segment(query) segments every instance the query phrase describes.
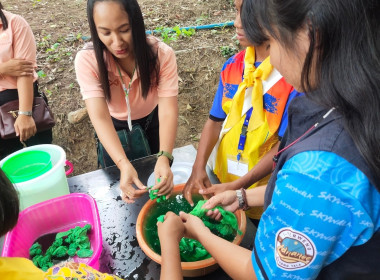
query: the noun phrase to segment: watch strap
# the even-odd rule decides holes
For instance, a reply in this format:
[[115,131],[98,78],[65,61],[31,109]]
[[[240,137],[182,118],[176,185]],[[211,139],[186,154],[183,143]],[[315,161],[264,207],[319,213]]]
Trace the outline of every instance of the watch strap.
[[164,156],[168,158],[170,163],[172,163],[174,159],[173,155],[171,153],[164,151],[159,151],[161,152],[157,153],[157,157]]

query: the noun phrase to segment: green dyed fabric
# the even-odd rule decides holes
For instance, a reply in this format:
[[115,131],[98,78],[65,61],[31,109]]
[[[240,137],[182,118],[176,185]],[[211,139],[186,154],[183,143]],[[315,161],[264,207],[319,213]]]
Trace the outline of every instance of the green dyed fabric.
[[93,255],[93,251],[89,249],[81,249],[77,251],[77,253],[78,257],[83,258],[87,258],[92,256]]
[[157,194],[159,190],[158,189],[156,190],[152,190],[153,186],[149,186],[151,187],[148,187],[149,192],[149,196],[151,200],[157,199],[157,203],[159,203],[166,200],[166,196],[158,196]]
[[218,209],[222,216],[222,220],[218,222],[213,219],[206,216],[208,210],[201,208],[206,202],[208,200],[203,200],[199,201],[195,207],[190,213],[191,214],[200,218],[210,230],[215,231],[220,233],[221,237],[226,237],[231,235],[235,235],[236,233],[241,234],[241,232],[238,228],[238,224],[236,216],[232,212],[224,210],[220,205],[212,209],[213,210]]
[[[212,210],[218,209],[222,216],[221,221],[216,221],[210,217],[206,216],[207,210],[201,208],[206,202],[208,200],[200,200],[194,208],[190,213],[191,214],[200,218],[209,229],[214,233],[223,238],[228,240],[232,240],[236,234],[236,233],[241,234],[241,232],[238,228],[238,224],[236,216],[232,212],[224,210],[221,206],[217,206]],[[201,243],[196,240],[191,239],[187,238],[182,238],[179,244],[181,260],[187,262],[197,261],[205,259],[211,257]],[[158,221],[164,222],[164,215],[162,215],[157,218],[157,222]]]
[[34,243],[30,249],[29,248],[29,253],[31,257],[35,256],[36,255],[41,255],[42,253],[42,248],[40,244],[38,243]]
[[165,215],[162,215],[158,217],[157,220],[158,222],[162,222],[163,224]]
[[44,256],[43,254],[41,245],[37,242],[32,245],[29,251],[30,256],[34,264],[38,267],[45,271],[54,265],[53,260],[58,258],[62,258],[68,256],[72,257],[76,255],[81,258],[87,258],[92,256],[94,252],[90,249],[91,245],[87,233],[91,228],[91,224],[87,224],[83,227],[78,226],[65,232],[61,232],[57,234],[54,241],[50,247],[46,251]]
[[212,257],[210,255],[199,241],[192,239],[186,238],[182,238],[179,244],[181,260],[186,262],[190,262],[202,260]]

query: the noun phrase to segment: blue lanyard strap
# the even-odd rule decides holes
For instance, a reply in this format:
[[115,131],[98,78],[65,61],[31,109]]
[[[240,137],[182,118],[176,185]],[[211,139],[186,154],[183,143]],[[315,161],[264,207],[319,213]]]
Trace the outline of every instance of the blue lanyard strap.
[[241,157],[241,153],[243,152],[245,146],[247,134],[247,131],[249,122],[252,112],[253,108],[251,108],[247,111],[246,115],[242,128],[241,133],[239,139],[238,148],[237,161],[240,161]]

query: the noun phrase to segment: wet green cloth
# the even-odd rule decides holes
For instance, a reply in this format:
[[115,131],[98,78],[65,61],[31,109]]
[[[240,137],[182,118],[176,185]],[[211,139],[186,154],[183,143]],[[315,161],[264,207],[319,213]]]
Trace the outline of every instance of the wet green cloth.
[[223,238],[230,235],[235,235],[236,233],[241,234],[241,232],[238,227],[238,223],[236,217],[232,212],[224,210],[220,205],[212,209],[213,210],[218,209],[222,216],[221,221],[217,222],[213,219],[206,216],[208,210],[201,207],[206,203],[207,200],[200,200],[197,204],[193,210],[189,213],[200,218],[210,230],[214,230],[220,233]]
[[[149,188],[148,186],[149,196],[151,200],[157,199],[157,203],[161,203],[159,202],[164,201],[166,200],[166,196],[158,196],[157,194],[159,190],[158,189],[154,190],[152,190],[153,186],[150,186]],[[158,182],[160,182],[160,179],[157,179]]]
[[85,226],[81,227],[78,226],[67,231],[58,233],[57,234],[54,241],[50,247],[46,250],[45,255],[43,255],[42,246],[37,242],[32,245],[29,251],[30,257],[33,257],[32,260],[35,265],[45,271],[54,265],[52,260],[56,258],[62,258],[68,255],[68,256],[72,257],[76,255],[81,258],[86,258],[92,256],[93,252],[90,248],[91,247],[89,239],[87,233],[91,228],[91,224],[86,224]]
[[[216,221],[210,217],[206,216],[208,210],[201,208],[206,202],[208,200],[200,200],[190,213],[191,214],[200,218],[209,229],[223,238],[229,240],[233,239],[236,234],[242,234],[238,227],[237,217],[232,212],[224,210],[221,206],[214,207],[213,210],[218,209],[222,216],[221,221]],[[201,243],[196,240],[191,239],[187,238],[182,238],[179,244],[181,260],[187,262],[202,260],[211,257]],[[164,222],[164,215],[162,215],[157,218],[157,222],[158,221]]]

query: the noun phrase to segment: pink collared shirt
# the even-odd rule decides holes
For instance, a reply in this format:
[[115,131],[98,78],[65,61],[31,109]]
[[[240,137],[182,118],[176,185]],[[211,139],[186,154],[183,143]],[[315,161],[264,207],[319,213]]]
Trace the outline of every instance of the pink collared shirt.
[[[157,49],[158,57],[160,65],[159,80],[158,86],[151,88],[145,101],[141,95],[140,80],[136,72],[133,74],[129,97],[131,108],[131,119],[134,120],[142,118],[148,115],[157,106],[159,97],[170,97],[178,95],[178,79],[176,59],[174,52],[171,47],[153,37],[149,37],[149,40],[154,42],[154,45]],[[77,53],[75,61],[75,67],[77,79],[80,86],[82,96],[84,100],[91,98],[105,97],[99,78],[99,71],[95,56],[94,50],[85,46],[82,50]],[[120,120],[127,120],[127,107],[125,97],[120,78],[113,56],[106,50],[105,55],[106,64],[108,71],[108,75],[110,86],[111,100],[108,104],[108,108],[111,116]],[[131,78],[120,68],[124,83],[127,87]]]
[[[2,22],[0,20],[0,63],[4,63],[12,59],[23,59],[34,62],[34,67],[37,67],[36,58],[36,46],[35,39],[30,26],[23,17],[3,10],[3,12],[8,21],[8,28],[4,31]],[[0,91],[8,89],[17,89],[17,77],[5,76],[0,76]],[[36,71],[34,71],[34,81],[36,81],[38,77]]]

